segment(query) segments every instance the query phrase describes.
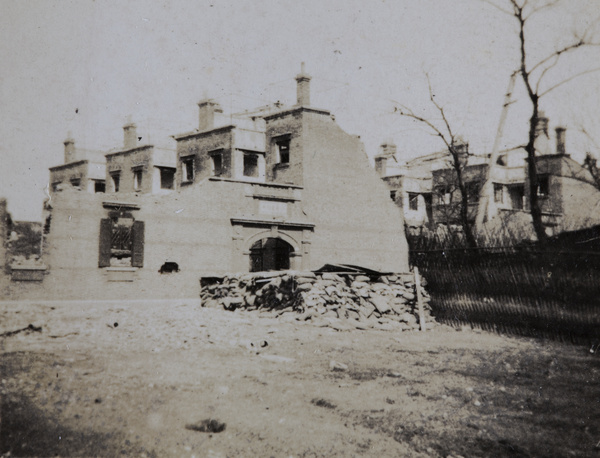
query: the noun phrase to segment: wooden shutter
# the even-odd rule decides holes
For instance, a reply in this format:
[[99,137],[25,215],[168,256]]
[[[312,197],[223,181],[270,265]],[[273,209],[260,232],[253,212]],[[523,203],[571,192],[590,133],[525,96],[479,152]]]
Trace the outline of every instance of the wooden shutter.
[[100,221],[99,248],[99,256],[98,267],[110,267],[111,250],[112,228],[112,222],[110,218],[105,218]]
[[134,267],[143,267],[144,253],[144,221],[134,221],[132,231],[133,242],[132,265]]

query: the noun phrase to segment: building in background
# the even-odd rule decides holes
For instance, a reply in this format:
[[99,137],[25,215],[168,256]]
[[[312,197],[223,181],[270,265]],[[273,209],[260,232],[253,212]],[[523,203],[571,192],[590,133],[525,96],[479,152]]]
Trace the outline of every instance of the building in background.
[[[459,212],[462,204],[455,171],[451,164],[451,156],[445,150],[403,162],[398,157],[395,145],[386,142],[381,147],[381,151],[375,158],[375,168],[388,187],[392,199],[403,211],[406,224],[409,228],[418,229],[425,227],[434,229],[440,225],[460,225]],[[537,190],[543,221],[549,236],[563,231],[581,229],[598,223],[600,219],[600,192],[588,170],[571,158],[566,149],[565,142],[566,130],[562,126],[555,129],[556,147],[552,148],[548,128],[548,120],[542,112],[538,122],[536,167],[539,182]],[[482,204],[481,191],[487,179],[491,181],[491,194],[486,200],[487,215],[484,230],[496,227],[512,225],[519,230],[530,227],[530,216],[529,180],[525,150],[520,148],[504,151],[500,154],[494,164],[490,164],[490,155],[476,155],[468,150],[468,146],[465,142],[459,152],[463,154],[461,170],[468,197],[468,218],[474,225]]]

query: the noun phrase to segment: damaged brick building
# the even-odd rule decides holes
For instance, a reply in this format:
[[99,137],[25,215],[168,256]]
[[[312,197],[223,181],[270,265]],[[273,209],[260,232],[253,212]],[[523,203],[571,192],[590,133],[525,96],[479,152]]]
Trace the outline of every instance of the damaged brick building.
[[[371,167],[360,138],[342,131],[329,111],[310,105],[310,76],[303,71],[297,77],[297,104],[287,107],[275,104],[239,115],[224,116],[219,103],[210,99],[200,101],[198,128],[175,136],[176,151],[162,150],[150,145],[139,145],[135,124],[128,122],[124,129],[124,148],[105,154],[104,163],[78,156],[72,140],[65,142],[65,164],[51,169],[52,190],[44,239],[46,271],[42,282],[8,282],[8,297],[72,299],[139,299],[199,296],[199,278],[237,272],[280,270],[314,270],[328,263],[351,264],[388,272],[408,272],[408,254],[401,211],[389,200],[387,188]],[[97,174],[86,173],[92,163],[104,167],[104,183]]]

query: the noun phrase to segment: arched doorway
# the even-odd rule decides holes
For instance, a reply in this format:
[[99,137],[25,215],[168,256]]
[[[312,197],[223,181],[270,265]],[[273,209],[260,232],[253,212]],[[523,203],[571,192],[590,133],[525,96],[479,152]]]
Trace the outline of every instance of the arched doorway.
[[250,272],[256,272],[276,270],[286,270],[290,269],[290,258],[295,251],[292,245],[280,238],[271,238],[264,238],[255,242],[250,249]]

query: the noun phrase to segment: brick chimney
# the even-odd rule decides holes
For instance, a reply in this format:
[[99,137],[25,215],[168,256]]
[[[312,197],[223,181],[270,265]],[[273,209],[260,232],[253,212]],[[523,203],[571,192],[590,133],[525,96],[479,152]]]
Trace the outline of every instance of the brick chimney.
[[305,71],[305,64],[303,61],[301,64],[301,72],[296,76],[297,86],[297,105],[302,106],[310,106],[310,83],[311,77]]
[[65,164],[67,164],[75,161],[76,159],[75,141],[72,137],[71,132],[69,132],[67,139],[64,140],[64,160]]
[[556,153],[561,155],[565,155],[566,153],[566,128],[561,126],[555,128],[556,136]]
[[126,150],[131,149],[136,147],[138,143],[137,132],[137,127],[135,123],[131,122],[131,119],[128,119],[127,123],[123,126],[124,134],[124,149]]
[[380,147],[380,154],[374,157],[375,165],[375,169],[377,173],[381,176],[386,176],[387,172],[387,166],[388,160],[394,158],[397,151],[397,147],[391,139],[383,142]]
[[552,154],[551,147],[549,143],[548,127],[549,121],[544,112],[539,110],[538,116],[536,121],[535,136],[535,141],[534,145],[536,150],[536,154],[543,155]]
[[199,112],[199,125],[198,129],[201,131],[212,130],[215,126],[215,114],[222,114],[223,110],[218,102],[212,99],[204,99],[198,102]]

